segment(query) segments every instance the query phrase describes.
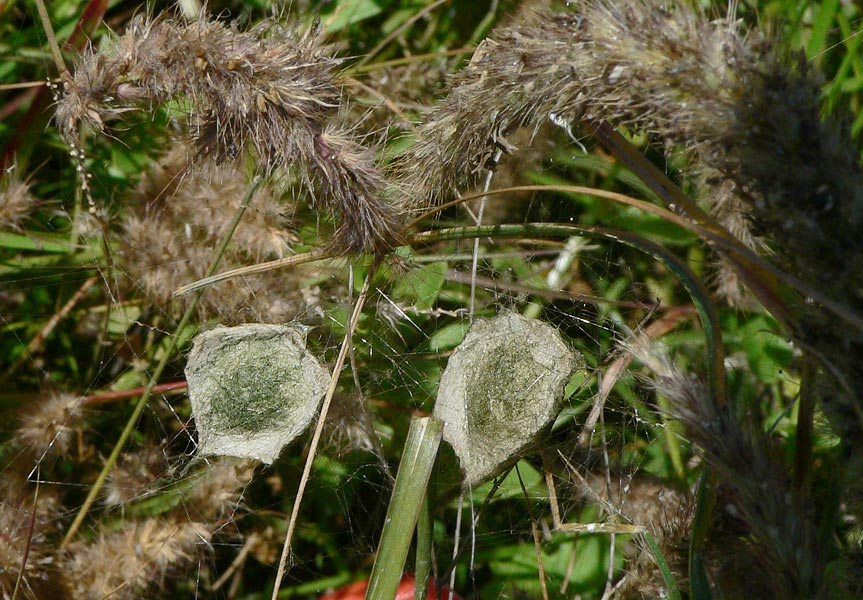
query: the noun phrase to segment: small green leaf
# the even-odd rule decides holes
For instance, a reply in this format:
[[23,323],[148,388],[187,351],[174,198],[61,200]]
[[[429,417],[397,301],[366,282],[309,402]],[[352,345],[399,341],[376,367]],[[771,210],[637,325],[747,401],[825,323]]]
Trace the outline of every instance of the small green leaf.
[[680,590],[668,564],[654,536],[649,532],[645,532],[642,536],[647,547],[657,564],[666,586],[666,597],[672,600],[681,600]]
[[140,304],[131,304],[121,303],[112,305],[108,318],[107,331],[108,335],[114,338],[122,337],[139,318],[142,312]]
[[435,332],[429,339],[427,343],[428,350],[432,352],[436,352],[453,349],[460,344],[464,337],[470,326],[467,321],[458,321],[445,326]]
[[733,349],[735,345],[746,354],[749,366],[753,374],[761,381],[767,383],[774,383],[779,379],[781,370],[790,364],[793,353],[790,343],[783,337],[777,333],[778,325],[771,319],[763,315],[759,315],[744,323],[737,331],[737,344],[728,344]]
[[[608,536],[590,535],[564,541],[557,545],[542,548],[543,568],[549,585],[559,586],[563,581],[568,581],[567,596],[594,589],[603,581],[608,571]],[[488,567],[494,575],[494,582],[483,589],[481,597],[511,597],[514,588],[524,593],[539,597],[542,591],[537,576],[538,565],[535,547],[532,543],[526,541],[521,543],[499,546],[488,555],[477,553],[477,561],[487,561]],[[615,562],[620,563],[622,558],[616,553]],[[575,562],[571,563],[571,556],[577,556]]]
[[334,11],[325,22],[324,29],[327,33],[333,33],[341,30],[350,25],[375,16],[381,13],[381,8],[377,3],[372,0],[345,0],[340,2]]
[[409,272],[407,276],[401,279],[397,284],[394,290],[395,298],[422,309],[431,308],[435,303],[445,280],[449,265],[445,262],[435,262],[415,269]]
[[[538,496],[546,493],[545,480],[542,473],[527,461],[523,460],[517,463],[521,478],[530,496]],[[514,467],[506,475],[503,480],[498,486],[496,493],[490,501],[492,503],[505,500],[523,498],[522,486]],[[490,481],[470,489],[470,497],[477,506],[484,502],[494,483]]]
[[812,8],[817,11],[814,19],[812,29],[806,47],[806,54],[808,59],[817,63],[827,47],[827,39],[831,28],[840,5],[840,0],[827,0],[818,6]]

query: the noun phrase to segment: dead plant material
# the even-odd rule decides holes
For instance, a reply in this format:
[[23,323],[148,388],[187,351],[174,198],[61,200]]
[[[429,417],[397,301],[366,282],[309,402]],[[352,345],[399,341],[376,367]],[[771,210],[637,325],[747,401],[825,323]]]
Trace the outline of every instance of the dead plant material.
[[269,19],[244,32],[205,17],[191,23],[143,17],[133,20],[124,34],[97,50],[91,49],[82,57],[57,106],[56,121],[61,132],[74,151],[82,127],[104,132],[109,123],[131,110],[149,110],[176,100],[189,111],[189,126],[200,154],[223,162],[232,161],[252,149],[266,174],[279,169],[295,169],[314,199],[340,216],[340,224],[331,243],[333,251],[345,253],[386,251],[397,241],[398,217],[382,197],[383,179],[377,167],[375,153],[360,142],[350,127],[341,125],[338,118],[344,102],[341,80],[334,72],[340,62],[324,44],[317,29],[299,32]]
[[[774,458],[764,433],[748,430],[741,424],[729,405],[716,403],[700,380],[681,371],[659,345],[642,341],[622,344],[624,348],[651,371],[650,385],[669,400],[671,417],[679,420],[684,427],[688,438],[699,447],[722,487],[730,490],[726,512],[743,522],[745,531],[735,553],[749,557],[740,562],[742,570],[735,574],[735,578],[760,582],[769,595],[760,597],[785,598],[821,598],[824,592],[824,564],[809,506],[791,487],[791,478],[784,467]],[[722,555],[733,554],[726,549],[721,550]]]

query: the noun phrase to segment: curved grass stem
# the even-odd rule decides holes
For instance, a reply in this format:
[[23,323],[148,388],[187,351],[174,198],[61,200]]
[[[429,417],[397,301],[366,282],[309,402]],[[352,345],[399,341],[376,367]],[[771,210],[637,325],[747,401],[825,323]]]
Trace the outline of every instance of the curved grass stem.
[[412,243],[425,243],[444,240],[467,239],[476,237],[513,238],[571,237],[576,234],[598,237],[622,243],[643,251],[655,257],[678,276],[692,298],[697,309],[706,334],[709,362],[709,382],[711,393],[718,405],[725,404],[725,385],[724,355],[720,326],[716,309],[710,298],[710,293],[698,277],[684,261],[662,246],[634,233],[584,225],[533,223],[521,225],[501,225],[451,228],[415,234],[408,240]]
[[790,330],[795,330],[795,321],[789,306],[788,291],[780,282],[822,306],[833,314],[858,330],[863,332],[863,318],[818,290],[766,260],[744,245],[725,229],[712,221],[696,222],[652,203],[614,192],[582,186],[550,185],[526,185],[497,189],[464,196],[436,207],[419,216],[406,226],[406,231],[421,221],[450,207],[485,196],[500,195],[515,192],[554,192],[584,194],[639,208],[648,213],[653,214],[696,234],[721,252],[742,278],[753,293],[780,323]]
[[302,253],[254,265],[236,268],[217,274],[211,274],[201,279],[179,287],[172,293],[173,297],[178,297],[194,291],[200,290],[210,285],[236,277],[245,276],[267,272],[280,268],[304,264],[318,260],[322,260],[334,257],[323,251],[317,250],[310,252]]

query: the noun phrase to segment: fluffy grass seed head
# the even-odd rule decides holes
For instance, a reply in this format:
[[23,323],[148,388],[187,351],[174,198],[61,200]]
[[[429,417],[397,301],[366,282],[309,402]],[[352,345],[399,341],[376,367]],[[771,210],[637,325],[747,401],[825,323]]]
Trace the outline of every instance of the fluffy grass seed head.
[[296,169],[315,202],[340,215],[340,223],[331,246],[337,252],[385,251],[397,240],[398,219],[391,207],[382,200],[383,181],[377,167],[375,154],[356,140],[351,130],[338,123],[343,100],[341,83],[334,71],[340,62],[324,44],[316,29],[299,32],[269,19],[244,32],[204,16],[190,24],[167,19],[135,18],[124,33],[99,50],[90,50],[78,65],[57,108],[56,119],[61,132],[71,145],[83,125],[100,132],[125,112],[178,100],[186,102],[198,152],[219,162],[231,161],[252,149],[266,173],[279,169]]
[[126,521],[121,530],[107,529],[99,532],[98,538],[92,541],[83,540],[70,545],[63,567],[73,591],[73,597],[83,599],[109,597],[130,600],[140,598],[165,584],[170,573],[189,563],[201,550],[211,549],[210,540],[238,510],[243,491],[250,481],[254,471],[254,462],[241,460],[221,459],[193,473],[187,487],[184,483],[183,501],[177,508],[158,516]]
[[175,520],[160,518],[151,518],[140,522],[128,522],[120,531],[104,533],[94,542],[76,542],[69,547],[69,558],[63,566],[73,591],[73,597],[83,599],[108,597],[131,600],[141,598],[146,591],[162,585],[169,569],[187,561],[193,556],[198,546],[207,544],[212,532],[206,524],[187,520]]
[[[175,148],[167,153],[142,180],[135,192],[133,202],[122,223],[119,261],[135,291],[155,305],[167,310],[176,301],[172,295],[178,285],[202,278],[213,259],[213,251],[232,220],[249,184],[243,172],[231,164],[220,166],[208,160],[190,166],[187,159],[188,148]],[[249,321],[284,322],[296,317],[305,304],[298,294],[292,294],[283,273],[271,272],[223,282],[210,287],[202,299],[201,308],[203,315],[218,315],[223,323],[231,324]],[[265,185],[258,190],[233,235],[232,242],[221,263],[224,269],[250,265],[257,261],[283,257],[289,253],[294,239],[290,233],[289,219],[295,208],[272,188]],[[302,268],[294,270],[301,278]]]
[[103,502],[108,507],[121,508],[130,502],[152,491],[154,482],[159,482],[169,469],[168,458],[164,449],[157,445],[146,445],[139,450],[122,454],[116,465],[111,471],[105,484]]
[[50,454],[65,456],[70,450],[74,442],[84,414],[82,398],[67,393],[57,392],[48,395],[33,406],[27,406],[22,414],[18,427],[15,431],[14,438],[16,445],[31,454],[40,457]]
[[36,208],[37,202],[35,198],[30,192],[28,184],[8,172],[0,178],[0,230],[16,230],[20,228],[21,224],[28,214]]
[[0,598],[12,598],[20,571],[24,554],[29,551],[28,559],[18,592],[18,597],[27,600],[40,600],[46,598],[66,598],[68,593],[63,583],[63,578],[53,554],[53,544],[45,537],[50,525],[38,511],[31,535],[30,527],[32,515],[32,498],[24,499],[20,504],[4,497],[0,502],[0,573]]
[[[745,523],[746,529],[737,552],[749,558],[740,562],[741,567],[755,569],[748,573],[737,573],[737,580],[759,581],[773,598],[818,598],[823,592],[823,558],[820,554],[814,526],[806,504],[790,486],[791,478],[783,466],[776,461],[763,434],[747,430],[740,424],[728,404],[718,405],[703,384],[696,378],[683,373],[674,363],[662,347],[644,340],[623,344],[623,348],[651,371],[651,385],[670,402],[670,416],[680,421],[689,439],[700,448],[703,458],[715,473],[722,486],[730,490],[730,511]],[[725,557],[730,553],[725,547],[719,553]]]

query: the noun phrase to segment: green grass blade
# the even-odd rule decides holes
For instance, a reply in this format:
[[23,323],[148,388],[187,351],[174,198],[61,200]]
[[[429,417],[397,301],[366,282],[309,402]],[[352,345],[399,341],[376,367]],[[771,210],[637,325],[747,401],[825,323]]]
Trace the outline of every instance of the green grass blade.
[[840,7],[840,0],[827,0],[817,7],[813,7],[817,12],[814,19],[811,32],[806,47],[806,55],[809,60],[819,64],[824,53],[827,49],[828,36],[835,20],[836,14]]
[[414,600],[426,600],[428,588],[428,578],[431,572],[433,533],[433,523],[430,506],[428,491],[423,498],[417,523],[417,536],[415,566],[415,583]]
[[695,514],[693,518],[689,554],[690,593],[693,600],[712,600],[712,594],[703,559],[701,555],[701,547],[706,539],[712,522],[712,517],[716,502],[716,487],[710,473],[703,473],[700,481]]
[[28,251],[36,251],[44,253],[67,254],[74,252],[76,248],[70,244],[65,238],[60,238],[50,234],[38,233],[20,234],[9,232],[0,232],[0,248],[11,250]]
[[366,595],[366,600],[392,600],[395,596],[403,572],[411,542],[442,436],[443,422],[433,417],[424,417],[415,420],[411,423],[380,541],[377,554]]
[[681,594],[678,584],[671,571],[670,567],[655,538],[649,531],[642,534],[645,544],[656,562],[664,581],[666,588],[666,594],[665,598],[669,600],[681,600]]

